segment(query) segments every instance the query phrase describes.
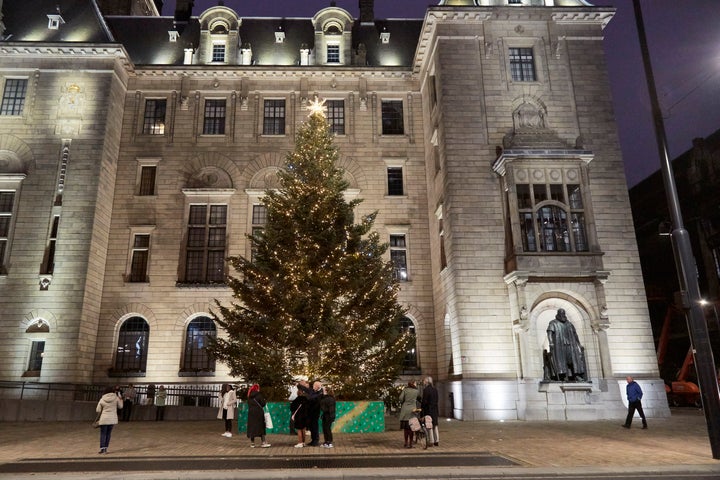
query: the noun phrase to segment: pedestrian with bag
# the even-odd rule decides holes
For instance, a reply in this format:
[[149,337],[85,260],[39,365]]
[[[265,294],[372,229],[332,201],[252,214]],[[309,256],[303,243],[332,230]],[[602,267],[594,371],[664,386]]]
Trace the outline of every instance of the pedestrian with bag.
[[425,386],[422,393],[421,406],[422,411],[421,413],[423,417],[430,417],[433,426],[426,425],[428,429],[428,447],[431,443],[435,446],[439,446],[439,433],[438,422],[439,412],[438,401],[439,403],[438,390],[434,387],[432,377],[429,376],[424,379],[423,383]]
[[266,426],[265,413],[264,409],[267,402],[260,392],[260,387],[257,383],[251,386],[248,392],[247,436],[251,441],[250,448],[255,448],[255,438],[260,437],[262,442],[260,446],[265,449],[272,445],[266,441]]
[[302,448],[305,446],[307,422],[308,418],[308,409],[307,398],[302,390],[298,390],[296,398],[290,403],[291,419],[291,426],[295,429],[298,438],[298,442],[295,446],[295,448]]
[[419,392],[415,381],[409,381],[407,385],[401,393],[399,398],[400,408],[399,414],[400,426],[404,433],[404,448],[412,448],[414,433],[410,427],[409,422],[414,415],[413,411],[417,408]]
[[116,391],[115,387],[109,386],[103,392],[103,394],[96,407],[96,411],[99,416],[97,421],[100,429],[100,447],[99,454],[107,454],[112,432],[114,425],[118,425],[118,410],[123,408],[123,403],[122,396]]

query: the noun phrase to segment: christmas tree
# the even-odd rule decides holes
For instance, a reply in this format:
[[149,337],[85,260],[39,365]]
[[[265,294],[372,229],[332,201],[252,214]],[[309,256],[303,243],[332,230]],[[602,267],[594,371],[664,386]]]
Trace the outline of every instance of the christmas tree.
[[231,257],[230,262],[237,275],[230,275],[228,282],[234,293],[232,305],[226,306],[218,302],[216,320],[227,332],[227,338],[218,338],[209,349],[216,358],[228,364],[232,374],[262,385],[265,391],[274,391],[278,398],[284,398],[290,385],[298,378],[319,379],[334,386],[337,395],[346,399],[378,398],[398,377],[409,338],[398,328],[405,310],[396,301],[399,288],[392,274],[392,264],[383,258],[388,247],[372,229],[377,212],[354,222],[354,211],[361,200],[346,201],[344,195],[348,185],[336,164],[338,155],[321,102],[312,102],[310,118],[299,129],[295,150],[287,155],[285,168],[279,172],[279,189],[266,191],[263,200],[268,215],[264,229],[249,236],[253,252],[251,258]]

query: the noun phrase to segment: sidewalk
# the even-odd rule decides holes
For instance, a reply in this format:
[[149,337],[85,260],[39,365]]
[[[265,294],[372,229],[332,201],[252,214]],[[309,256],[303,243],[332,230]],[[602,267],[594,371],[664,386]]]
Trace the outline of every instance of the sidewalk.
[[[395,428],[395,417],[387,417],[387,432],[372,434],[335,434],[335,448],[294,448],[296,435],[268,435],[272,448],[250,448],[248,439],[242,434],[227,438],[222,436],[222,421],[170,422],[124,422],[114,428],[108,455],[98,456],[99,431],[90,426],[91,421],[80,423],[0,423],[0,467],[9,468],[8,464],[32,461],[121,461],[134,462],[153,459],[201,459],[211,463],[216,460],[239,458],[274,459],[336,457],[346,459],[348,469],[362,467],[362,458],[389,456],[411,458],[436,457],[440,465],[442,457],[478,454],[490,454],[512,461],[516,466],[492,467],[502,472],[538,469],[545,471],[641,471],[665,470],[682,467],[720,474],[720,461],[713,460],[703,412],[693,409],[674,409],[671,418],[649,419],[649,428],[643,431],[637,418],[633,429],[626,430],[616,421],[570,422],[467,422],[440,420],[440,447],[404,449],[401,430]],[[225,478],[206,470],[207,477],[197,475],[192,478]],[[0,478],[21,478],[15,475],[0,473]],[[278,478],[265,469],[263,478]],[[76,476],[52,476],[47,478],[80,478]],[[171,478],[151,475],[143,478]],[[190,478],[174,474],[173,478]]]

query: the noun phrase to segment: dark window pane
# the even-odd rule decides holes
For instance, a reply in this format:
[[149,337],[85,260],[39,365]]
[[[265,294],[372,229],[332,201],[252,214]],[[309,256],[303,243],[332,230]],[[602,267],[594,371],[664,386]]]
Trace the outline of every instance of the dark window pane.
[[529,212],[525,213],[520,213],[520,224],[523,247],[523,251],[530,252],[537,250],[533,218],[533,214]]
[[387,135],[400,135],[404,134],[403,111],[403,105],[402,101],[382,101],[382,134]]
[[337,135],[345,135],[345,129],[344,106],[344,100],[329,100],[324,104],[327,108],[327,119],[330,124],[331,132]]
[[388,195],[404,195],[403,182],[403,176],[402,167],[387,167]]
[[166,104],[166,99],[146,99],[143,127],[143,134],[161,135],[164,134],[165,126]]
[[0,115],[21,115],[24,107],[27,87],[27,79],[7,79],[5,82],[5,87],[3,93],[2,101],[0,105]]
[[205,106],[204,119],[203,134],[212,135],[223,135],[225,132],[226,104],[225,100],[205,100]]
[[141,169],[141,175],[140,182],[139,195],[144,196],[155,195],[156,166],[143,166]]
[[541,239],[540,246],[543,251],[552,251],[565,252],[570,251],[570,241],[567,226],[567,217],[565,211],[555,206],[550,206],[539,209],[537,213],[538,224],[540,231]]
[[512,81],[535,81],[536,79],[533,52],[532,48],[509,48],[509,56]]
[[145,372],[147,360],[147,349],[149,334],[149,327],[146,321],[140,317],[132,317],[123,323],[119,332],[115,365],[115,370],[120,371],[134,371]]
[[571,209],[583,209],[583,203],[580,185],[572,184],[567,186],[568,192],[568,198],[569,204]]
[[210,318],[206,317],[198,317],[190,322],[187,328],[182,369],[184,371],[215,371],[215,361],[210,356],[205,349],[209,342],[209,339],[216,337],[216,327]]
[[517,184],[516,187],[517,192],[518,208],[523,209],[532,208],[532,203],[530,193],[530,188],[529,184]]
[[40,371],[42,367],[44,350],[45,345],[45,341],[33,341],[32,343],[31,350],[28,367],[28,371]]
[[263,134],[268,135],[285,135],[285,100],[280,99],[278,100],[264,100],[264,111]]

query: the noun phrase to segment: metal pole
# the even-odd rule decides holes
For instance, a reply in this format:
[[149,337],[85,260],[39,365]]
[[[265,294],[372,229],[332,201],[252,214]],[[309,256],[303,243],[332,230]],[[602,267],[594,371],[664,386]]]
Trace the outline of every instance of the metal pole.
[[684,229],[681,211],[673,175],[671,163],[668,157],[665,130],[657,96],[648,49],[640,4],[640,0],[633,0],[635,15],[643,60],[652,108],[656,137],[661,158],[661,167],[673,228],[671,235],[673,250],[683,302],[682,306],[685,311],[707,426],[713,458],[720,459],[720,395],[708,331],[701,303],[696,264],[693,255],[688,232]]

